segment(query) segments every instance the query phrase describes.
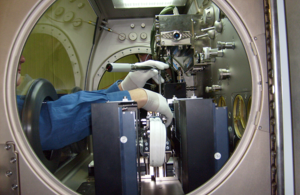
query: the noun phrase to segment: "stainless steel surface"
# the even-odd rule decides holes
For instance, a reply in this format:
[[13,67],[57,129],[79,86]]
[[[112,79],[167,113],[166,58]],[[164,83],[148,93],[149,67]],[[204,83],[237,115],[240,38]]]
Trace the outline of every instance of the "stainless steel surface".
[[19,163],[17,154],[15,150],[15,146],[13,142],[8,142],[4,144],[0,144],[0,157],[1,155],[0,162],[0,166],[1,164],[0,171],[0,181],[1,185],[0,190],[0,194],[10,194],[14,195],[16,194],[20,194],[19,173]]
[[[265,31],[263,30],[265,29],[263,19],[262,20],[258,20],[255,18],[264,18],[264,13],[262,9],[263,7],[263,1],[257,1],[259,0],[251,1],[232,0],[228,0],[226,1],[230,4],[237,14],[246,25],[247,30],[251,36],[253,38],[259,35],[264,35]],[[253,17],[248,17],[251,16]]]
[[142,178],[141,189],[142,189],[141,192],[142,195],[156,195],[160,194],[177,195],[183,195],[184,193],[182,189],[181,185],[177,178],[173,177],[167,177],[163,178],[161,177],[156,179],[156,181],[151,181],[151,178],[146,176]]
[[270,143],[271,159],[270,163],[271,167],[271,182],[272,187],[271,188],[271,193],[276,195],[277,191],[277,154],[276,149],[277,151],[275,124],[276,126],[275,119],[275,114],[276,114],[274,110],[275,108],[274,97],[274,93],[275,91],[273,87],[274,79],[273,61],[271,57],[272,53],[272,49],[271,34],[272,30],[271,17],[270,9],[267,9],[271,6],[269,5],[270,1],[266,0],[264,2],[265,9],[269,11],[265,11],[266,34],[266,40],[271,40],[266,42],[267,52],[267,66],[269,74],[268,75],[269,81],[268,81],[270,89],[269,92],[269,98],[270,106],[269,110],[270,124]]
[[274,82],[273,86],[275,90],[273,91],[274,97],[275,110],[274,121],[275,127],[274,131],[275,131],[276,147],[276,186],[278,195],[284,194],[284,176],[283,143],[283,119],[281,114],[282,112],[282,100],[281,96],[282,94],[282,90],[280,70],[280,58],[279,39],[279,35],[277,5],[277,0],[271,0],[270,3],[271,11],[270,15],[272,22],[271,32],[272,40],[272,49],[271,47],[272,55],[272,60],[273,58],[272,64],[274,72]]
[[219,69],[219,80],[229,79],[231,75],[230,71],[227,69]]
[[29,0],[27,1],[1,1],[0,12],[0,25],[1,35],[0,39],[3,44],[0,45],[0,55],[1,59],[0,66],[2,80],[0,82],[1,87],[0,96],[0,106],[2,113],[6,117],[1,117],[0,143],[6,143],[7,139],[13,141],[16,145],[15,149],[18,153],[19,158],[20,194],[70,194],[74,192],[67,188],[50,174],[40,162],[33,152],[28,143],[21,127],[17,110],[15,88],[17,67],[22,50],[27,39],[36,22],[54,1],[45,1]]
[[[124,8],[128,8],[132,7],[136,8],[149,7],[164,7],[169,3],[165,3],[162,1],[153,1],[135,2],[131,2],[120,0],[112,0],[113,4],[116,9]],[[185,6],[187,0],[173,0],[172,3],[175,6]]]
[[[106,31],[102,32],[101,36],[97,42],[94,51],[94,57],[90,65],[88,77],[88,84],[87,90],[96,90],[102,77],[105,72],[105,66],[109,63],[114,62],[121,58],[129,55],[141,53],[145,53],[150,54],[150,45],[149,47],[150,39],[150,31],[152,27],[153,23],[153,18],[144,18],[140,19],[132,19],[112,20],[108,20],[107,25],[109,27],[118,33],[122,33],[126,34],[126,38],[131,32],[135,32],[139,35],[142,33],[147,33],[147,38],[143,39],[137,38],[137,41],[130,41],[128,38],[123,41],[119,40],[118,34],[112,33]],[[142,27],[131,29],[130,26],[133,23],[139,25],[143,23],[146,25],[145,28],[140,28]],[[105,47],[102,46],[105,45]]]
[[[256,20],[253,18],[248,18],[245,13],[249,14],[248,10],[255,10],[256,14],[250,14],[257,17],[263,16],[264,11],[261,1],[255,1],[250,4],[234,1],[230,2],[231,8],[238,7],[237,14],[238,12],[240,21],[238,21],[234,11],[229,11],[230,7],[222,1],[214,1],[227,16],[237,31],[245,48],[250,66],[252,85],[252,104],[247,126],[245,133],[238,146],[232,156],[220,172],[203,186],[196,190],[194,194],[205,194],[211,192],[214,194],[271,194],[270,176],[269,137],[268,131],[269,127],[266,116],[268,116],[268,100],[266,93],[268,88],[267,81],[265,54],[264,21],[261,21],[253,27],[253,31],[248,31],[248,29],[252,21],[258,22],[260,20]],[[253,53],[250,44],[253,41],[254,48],[260,52],[256,54]],[[246,176],[249,179],[246,186],[241,179]],[[213,189],[212,187],[213,183],[218,183],[222,181],[219,186]],[[262,151],[255,151],[258,144]],[[234,165],[237,159],[240,159],[237,167]],[[233,168],[234,174],[228,172],[230,168]],[[241,20],[245,24],[246,28],[241,28],[244,26],[240,22]],[[249,140],[251,133],[253,136],[251,142]],[[243,153],[244,158],[237,157]],[[255,178],[259,178],[260,182],[256,182]],[[252,117],[260,118],[255,121]],[[255,35],[259,39],[254,40]],[[254,162],[249,159],[256,159]],[[260,32],[259,35],[254,32]],[[228,174],[225,180],[224,176]],[[239,84],[238,82],[234,82],[235,84]],[[264,116],[260,115],[264,112]],[[244,151],[247,147],[247,152]],[[224,56],[222,59],[226,56],[226,52]],[[256,100],[253,100],[254,96]],[[250,172],[246,170],[251,170]]]
[[[161,7],[159,8],[150,8],[142,9],[138,8],[130,9],[114,9],[114,7],[112,1],[107,1],[109,0],[104,1],[100,0],[92,0],[95,1],[98,6],[98,8],[107,20],[114,19],[119,19],[138,18],[144,18],[155,17],[153,16],[159,14],[162,9]],[[179,13],[183,13],[184,7],[178,7]]]
[[299,9],[300,11],[300,2],[292,0],[286,0],[285,2],[287,30],[287,36],[289,56],[289,62],[291,90],[291,100],[292,118],[293,132],[294,168],[294,178],[295,194],[300,194],[300,144],[299,140],[300,136],[300,123],[299,119],[300,113],[300,100],[299,98],[300,90],[299,86],[300,80],[299,74],[300,70],[299,61],[300,63],[300,57],[299,53],[300,47],[300,38],[299,34],[300,30],[300,25],[296,25],[300,16]]
[[294,194],[294,180],[289,178],[294,178],[293,167],[292,144],[292,135],[290,112],[290,94],[289,87],[284,87],[289,85],[289,77],[288,68],[286,31],[283,27],[285,26],[285,15],[282,2],[271,0],[270,3],[272,27],[271,25],[272,32],[271,32],[273,68],[274,72],[274,85],[273,83],[275,89],[274,93],[275,113],[275,119],[276,150],[277,160],[276,164],[277,174],[277,194]]
[[[229,41],[237,44],[236,40],[231,41],[232,37],[225,34],[232,31],[234,38],[241,37],[235,50],[225,50],[224,57],[216,61],[210,86],[218,83],[218,68],[228,68],[232,73],[232,77],[221,82],[222,87],[228,87],[226,102],[230,105],[232,97],[239,92],[245,95],[252,94],[252,105],[248,124],[244,135],[232,157],[218,174],[191,194],[270,194],[271,189],[270,172],[269,119],[268,114],[269,108],[266,63],[266,57],[263,2],[259,0],[250,1],[230,0],[226,1],[220,0],[214,1],[228,17],[222,21],[223,27],[222,33],[217,34],[224,37],[216,36],[216,40]],[[14,140],[19,156],[21,194],[74,194],[76,193],[65,186],[46,170],[33,153],[23,133],[18,117],[15,101],[15,83],[18,60],[26,40],[35,23],[54,1],[39,1],[35,0],[21,1],[0,1],[0,39],[1,43],[0,62],[1,89],[0,108],[4,117],[0,117],[0,122],[2,126],[0,133],[0,143],[4,143],[8,140]],[[146,53],[150,53],[149,41],[150,33],[144,42],[138,38],[134,43],[127,40],[120,42],[117,34],[113,35],[106,32],[97,31],[96,44],[91,60],[87,83],[87,90],[95,89],[102,77],[101,64],[106,64],[108,60],[112,62],[117,58],[121,58],[123,51],[127,55],[140,52],[139,49]],[[106,26],[119,33],[128,33],[134,32],[138,34],[150,32],[154,15],[159,13],[161,8],[151,10],[135,9],[115,11],[110,1],[100,1],[93,1],[92,5],[99,5],[95,9],[99,17],[108,19]],[[242,63],[241,67],[228,62],[236,56],[241,56],[242,61],[249,61],[250,68],[246,69],[247,65]],[[158,183],[159,188],[155,192],[163,191],[168,184]],[[203,84],[199,79],[192,87],[198,85],[198,90],[203,90]],[[76,183],[75,179],[68,180],[74,172],[64,178],[66,182]],[[180,185],[176,180],[174,184],[176,192],[180,192]],[[246,80],[247,90],[242,86],[241,79]],[[200,10],[190,7],[191,13],[194,14]],[[155,185],[151,182],[147,182],[146,188]],[[146,23],[146,28],[140,28],[140,23]],[[131,29],[129,25],[136,22],[135,28]],[[245,52],[241,55],[241,47],[245,47]],[[122,18],[127,20],[110,20],[113,18],[118,19]],[[220,97],[224,90],[215,95]],[[198,5],[202,4],[203,0],[198,0]],[[83,174],[78,167],[78,175]],[[173,194],[173,190],[166,193]],[[232,22],[234,28],[230,27]],[[142,17],[152,17],[147,19]],[[237,33],[233,32],[235,28]]]

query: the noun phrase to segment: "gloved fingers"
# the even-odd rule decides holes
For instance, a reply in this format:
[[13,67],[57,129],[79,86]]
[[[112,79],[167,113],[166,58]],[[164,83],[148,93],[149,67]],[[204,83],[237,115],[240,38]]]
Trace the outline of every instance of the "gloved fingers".
[[160,80],[158,74],[155,75],[151,78],[158,84],[164,83],[164,78],[163,80],[162,76],[160,76]]
[[167,118],[166,127],[170,125],[172,121],[173,117],[173,114],[167,102],[166,97],[165,99],[162,95],[149,90],[144,89],[147,95],[147,102],[142,108],[148,111],[160,112],[162,114]]
[[165,113],[166,119],[167,117],[167,122],[165,124],[167,128],[171,123],[173,119],[173,114],[171,110],[169,110]]
[[158,74],[158,70],[154,69],[152,70],[151,70],[146,73],[144,73],[145,75],[146,80],[151,79],[149,78],[153,78],[154,80],[157,84],[164,83],[164,79],[160,76],[160,80]]
[[145,86],[144,85],[140,86],[142,84],[141,82],[137,82],[136,79],[137,78],[139,78],[139,75],[134,75],[137,73],[133,72],[130,72],[121,83],[122,89],[125,90],[130,90],[135,89],[141,87]]
[[159,107],[160,101],[159,103],[160,98],[159,100],[159,94],[149,90],[145,89],[142,89],[146,92],[147,96],[147,101],[146,103],[142,108],[148,111],[152,111],[156,112]]
[[148,61],[137,63],[134,65],[141,66],[151,66],[159,69],[162,70],[169,68],[169,65],[165,63],[159,61],[149,60]]
[[171,123],[173,118],[173,114],[167,102],[166,97],[165,99],[162,95],[158,94],[159,98],[159,106],[157,110],[157,111],[166,116],[167,120],[166,124],[165,124],[167,128]]

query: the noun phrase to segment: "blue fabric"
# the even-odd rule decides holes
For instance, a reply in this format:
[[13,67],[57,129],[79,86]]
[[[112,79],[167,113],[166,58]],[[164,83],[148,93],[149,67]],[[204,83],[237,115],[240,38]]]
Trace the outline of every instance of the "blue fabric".
[[[120,91],[118,87],[118,80],[109,88],[105,90],[91,91],[80,91],[76,93],[70,94],[63,96],[55,101],[50,101],[43,104],[41,109],[39,122],[40,136],[42,148],[44,150],[49,150],[58,149],[80,140],[91,134],[91,103],[98,103],[110,101],[121,101],[125,95],[130,101],[131,99],[130,95],[128,91]],[[18,107],[22,105],[22,98],[17,98]]]

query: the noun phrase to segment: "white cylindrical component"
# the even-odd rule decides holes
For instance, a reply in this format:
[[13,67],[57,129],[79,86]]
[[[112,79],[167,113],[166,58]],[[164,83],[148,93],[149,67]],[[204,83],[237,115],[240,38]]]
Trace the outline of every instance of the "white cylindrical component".
[[150,166],[157,167],[159,167],[163,165],[165,156],[166,138],[166,128],[159,117],[154,117],[156,118],[150,118]]
[[204,59],[209,59],[210,57],[210,52],[211,48],[209,47],[203,47]]
[[210,93],[212,91],[212,87],[206,86],[205,91],[207,92],[205,93]]
[[106,66],[106,70],[109,72],[130,72],[132,68],[132,65],[134,64],[124,63],[110,63]]

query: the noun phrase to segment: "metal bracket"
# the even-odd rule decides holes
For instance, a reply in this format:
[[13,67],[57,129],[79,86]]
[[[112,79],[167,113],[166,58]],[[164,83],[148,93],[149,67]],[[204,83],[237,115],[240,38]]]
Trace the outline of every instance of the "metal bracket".
[[15,146],[13,142],[8,142],[4,144],[0,144],[0,157],[1,155],[0,162],[0,181],[1,185],[0,190],[0,194],[20,194],[19,182],[18,159],[17,153],[15,150]]

